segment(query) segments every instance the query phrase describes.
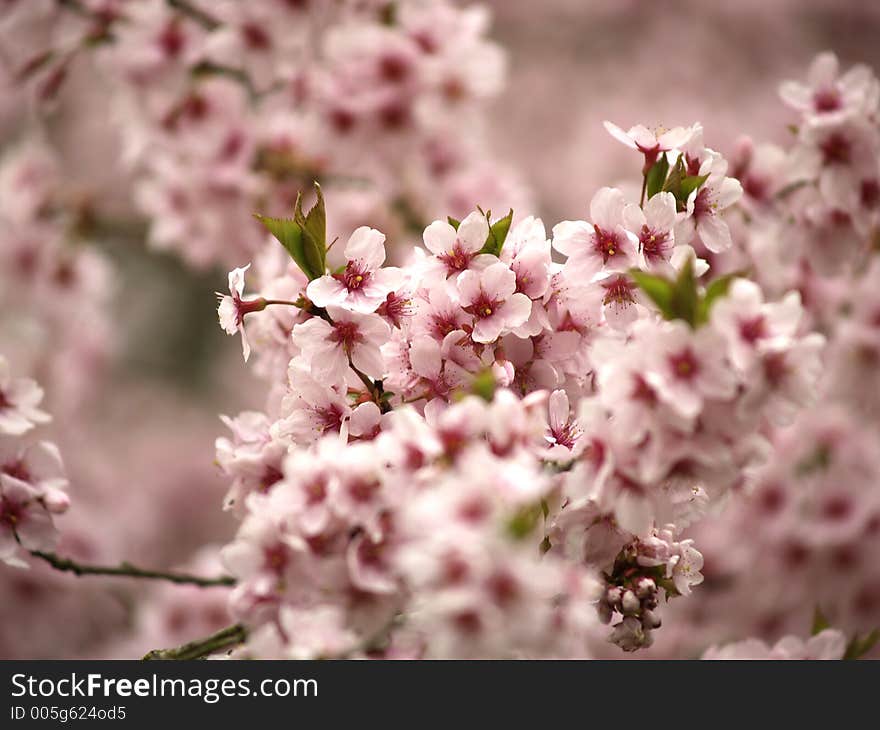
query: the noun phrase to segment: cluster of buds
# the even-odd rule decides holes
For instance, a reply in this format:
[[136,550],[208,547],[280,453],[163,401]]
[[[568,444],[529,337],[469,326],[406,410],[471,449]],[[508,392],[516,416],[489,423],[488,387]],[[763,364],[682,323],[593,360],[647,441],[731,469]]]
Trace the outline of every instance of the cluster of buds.
[[[674,559],[660,558],[655,548],[662,541],[654,536],[654,545],[636,540],[623,548],[616,558],[611,570],[602,574],[606,587],[597,604],[600,621],[609,625],[617,615],[623,618],[613,626],[610,641],[625,651],[630,652],[651,646],[653,642],[653,630],[660,628],[662,622],[658,610],[661,588],[667,599],[681,594],[673,577],[676,565],[681,561],[681,553],[677,553]],[[690,547],[691,556],[698,553]]]

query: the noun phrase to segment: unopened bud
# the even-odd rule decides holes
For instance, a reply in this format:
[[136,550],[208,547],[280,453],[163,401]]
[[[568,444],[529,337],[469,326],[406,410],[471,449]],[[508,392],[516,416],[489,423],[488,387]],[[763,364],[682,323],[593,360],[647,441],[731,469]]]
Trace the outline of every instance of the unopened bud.
[[635,586],[635,591],[637,596],[642,599],[646,598],[656,592],[657,588],[655,581],[647,576],[637,579]]
[[646,610],[641,613],[642,625],[645,630],[655,629],[661,627],[661,619],[659,615],[653,611],[649,610]]
[[42,501],[49,512],[55,514],[60,514],[66,512],[70,504],[70,500],[68,495],[64,491],[56,489],[50,489],[44,496]]
[[632,591],[628,590],[622,595],[621,604],[623,613],[627,615],[633,615],[638,613],[641,607],[641,602]]

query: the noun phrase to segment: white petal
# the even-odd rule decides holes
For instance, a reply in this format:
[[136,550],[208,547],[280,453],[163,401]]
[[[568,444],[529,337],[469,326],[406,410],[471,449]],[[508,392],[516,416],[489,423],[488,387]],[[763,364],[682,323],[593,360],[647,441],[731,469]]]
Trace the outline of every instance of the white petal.
[[622,192],[615,188],[603,187],[595,194],[590,205],[591,220],[594,225],[604,229],[611,229],[623,223],[623,212],[626,202]]
[[628,147],[635,150],[638,149],[635,142],[622,128],[615,124],[607,120],[602,123],[610,135]]
[[316,306],[323,307],[330,305],[341,305],[345,300],[348,294],[348,290],[342,282],[329,275],[326,275],[313,280],[308,284],[306,291],[307,296]]
[[480,250],[484,246],[489,233],[489,226],[486,220],[485,216],[476,211],[471,213],[460,223],[457,234],[463,250],[469,252],[474,253]]
[[367,226],[361,226],[353,232],[345,248],[345,255],[348,260],[359,260],[365,263],[368,272],[377,269],[384,263],[386,254],[384,245],[385,235],[381,232]]
[[444,221],[433,221],[425,230],[423,234],[423,240],[429,251],[436,255],[441,255],[447,253],[452,250],[456,239],[456,231],[450,224]]

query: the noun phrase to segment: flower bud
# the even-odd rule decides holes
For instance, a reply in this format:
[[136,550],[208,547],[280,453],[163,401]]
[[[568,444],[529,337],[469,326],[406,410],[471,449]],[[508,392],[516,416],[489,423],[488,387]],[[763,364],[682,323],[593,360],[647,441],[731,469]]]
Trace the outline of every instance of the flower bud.
[[66,512],[70,504],[70,498],[64,491],[57,489],[52,489],[47,491],[42,500],[46,508],[50,513],[59,514]]
[[635,584],[635,591],[637,596],[642,599],[646,598],[656,592],[657,588],[655,581],[649,577],[643,576],[638,579]]
[[641,615],[642,625],[645,631],[658,628],[661,626],[661,619],[659,615],[653,611],[649,610],[644,610]]
[[621,601],[622,610],[624,614],[633,615],[638,613],[641,607],[641,603],[634,593],[628,589],[623,595]]

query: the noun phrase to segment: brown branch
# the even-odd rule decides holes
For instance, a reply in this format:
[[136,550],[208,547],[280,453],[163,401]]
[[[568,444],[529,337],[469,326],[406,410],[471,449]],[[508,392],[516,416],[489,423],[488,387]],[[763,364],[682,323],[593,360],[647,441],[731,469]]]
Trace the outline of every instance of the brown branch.
[[209,31],[214,30],[223,24],[216,18],[209,13],[185,0],[166,0],[166,4],[171,8],[192,19]]
[[32,550],[29,554],[44,561],[57,570],[64,572],[71,572],[78,576],[91,575],[100,575],[157,580],[164,580],[177,584],[186,584],[204,587],[235,586],[236,582],[235,578],[228,576],[221,576],[213,578],[207,578],[188,574],[151,570],[137,567],[127,562],[123,562],[116,566],[101,566],[80,564],[70,559],[60,557],[54,553]]
[[152,650],[145,655],[142,660],[186,660],[199,659],[222,650],[231,648],[244,642],[247,637],[247,631],[243,624],[234,624],[204,638],[195,640],[175,648]]

